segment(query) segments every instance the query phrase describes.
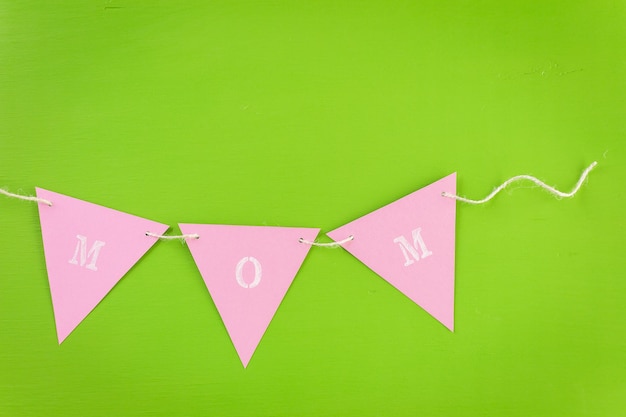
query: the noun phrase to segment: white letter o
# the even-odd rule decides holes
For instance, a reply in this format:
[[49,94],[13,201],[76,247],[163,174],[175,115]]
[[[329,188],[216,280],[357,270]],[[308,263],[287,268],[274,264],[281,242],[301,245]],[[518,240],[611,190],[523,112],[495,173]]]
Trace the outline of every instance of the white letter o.
[[[236,278],[237,282],[241,287],[246,288],[253,288],[259,285],[262,275],[262,270],[260,262],[256,258],[252,257],[243,257],[238,263],[236,267]],[[255,269],[254,280],[249,284],[244,281],[242,271],[245,263],[249,261],[252,262]]]

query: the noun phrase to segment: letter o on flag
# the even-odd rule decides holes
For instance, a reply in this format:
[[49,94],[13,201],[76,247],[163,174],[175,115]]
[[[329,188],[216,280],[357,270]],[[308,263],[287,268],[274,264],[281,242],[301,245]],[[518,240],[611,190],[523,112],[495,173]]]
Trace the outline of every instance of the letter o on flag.
[[[262,270],[260,262],[256,258],[252,257],[243,257],[238,263],[236,267],[236,278],[237,282],[241,287],[246,288],[253,288],[259,285],[262,277]],[[252,262],[254,266],[255,273],[254,274],[254,279],[249,285],[243,278],[243,266],[248,262]]]

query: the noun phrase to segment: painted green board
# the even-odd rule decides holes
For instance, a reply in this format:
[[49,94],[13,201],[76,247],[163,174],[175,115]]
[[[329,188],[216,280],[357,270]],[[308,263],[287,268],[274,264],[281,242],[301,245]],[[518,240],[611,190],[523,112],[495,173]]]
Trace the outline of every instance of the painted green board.
[[576,198],[563,201],[523,184],[480,207],[457,205],[456,329],[453,334],[346,252],[313,247],[248,367],[243,369],[187,248],[177,242],[159,242],[61,346],[57,345],[36,205],[0,197],[0,416],[489,416],[618,416],[626,414],[625,220],[626,5],[625,1],[361,1],[126,2],[119,0],[45,2],[0,0],[0,186],[33,194],[35,185],[174,226],[179,222],[319,227],[326,232],[456,171],[460,194],[480,198],[508,177],[527,172],[567,191],[590,162],[600,162]]

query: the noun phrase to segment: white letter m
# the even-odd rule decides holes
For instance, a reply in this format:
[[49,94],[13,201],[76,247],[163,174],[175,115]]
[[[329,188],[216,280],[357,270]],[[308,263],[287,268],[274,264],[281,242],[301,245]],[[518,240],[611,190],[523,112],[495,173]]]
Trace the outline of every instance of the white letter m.
[[[101,249],[105,244],[105,242],[97,240],[94,242],[90,250],[87,253],[87,238],[81,235],[77,235],[78,240],[73,257],[69,261],[70,264],[79,265],[79,263],[77,259],[80,252],[80,266],[83,266],[88,269],[95,271],[97,271],[96,263]],[[89,264],[85,265],[89,256],[91,260]]]
[[428,250],[426,246],[424,241],[421,236],[421,228],[417,228],[412,231],[413,245],[410,244],[404,236],[398,236],[392,242],[400,244],[400,248],[405,258],[404,266],[408,266],[412,265],[415,261],[419,261],[420,257],[417,247],[419,247],[422,253],[421,257],[422,259],[432,255],[432,252]]

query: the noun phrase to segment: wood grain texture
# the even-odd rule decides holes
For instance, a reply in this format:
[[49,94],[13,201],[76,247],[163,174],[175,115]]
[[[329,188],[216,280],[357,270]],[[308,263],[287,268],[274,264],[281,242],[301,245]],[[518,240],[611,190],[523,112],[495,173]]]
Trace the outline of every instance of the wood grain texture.
[[176,242],[159,242],[59,347],[56,340],[36,205],[0,197],[0,416],[379,416],[620,416],[626,408],[626,324],[623,250],[626,232],[623,212],[626,175],[624,132],[626,5],[623,1],[530,2],[372,1],[360,2],[302,1],[183,2],[106,0],[49,2],[0,0],[0,186],[31,193],[38,186],[172,225],[174,233],[178,222],[319,227],[326,232],[453,172],[458,172],[460,194],[478,198],[512,175],[527,173],[565,190],[572,186],[581,170],[595,159],[600,163],[575,199],[559,201],[541,191],[522,187],[503,193],[484,207],[457,207],[456,330],[453,334],[344,251],[313,248],[247,368],[243,369],[187,248]]

